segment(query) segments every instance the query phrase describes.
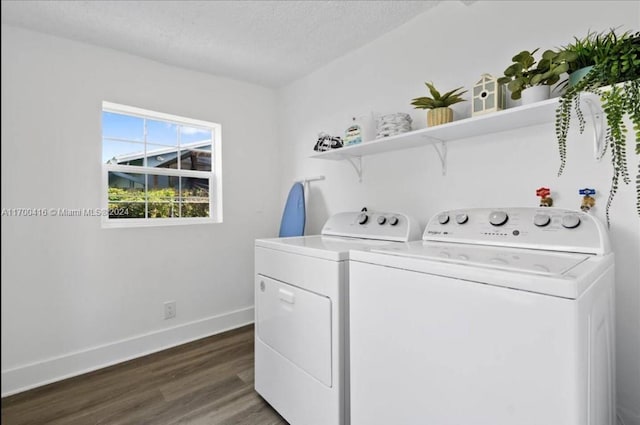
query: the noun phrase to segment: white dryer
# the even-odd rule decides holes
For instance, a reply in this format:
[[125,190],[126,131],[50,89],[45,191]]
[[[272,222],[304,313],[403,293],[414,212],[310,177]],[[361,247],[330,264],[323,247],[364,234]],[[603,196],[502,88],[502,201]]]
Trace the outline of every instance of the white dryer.
[[592,216],[581,212],[551,208],[510,208],[498,210],[473,209],[442,212],[429,221],[421,241],[350,253],[350,376],[352,425],[424,424],[447,425],[609,425],[615,424],[614,366],[614,261],[605,227]]
[[334,215],[326,222],[320,235],[256,240],[255,245],[255,390],[268,402],[292,425],[348,425],[348,337],[347,311],[349,250],[379,247],[420,239],[419,225],[405,214],[390,213],[347,212]]

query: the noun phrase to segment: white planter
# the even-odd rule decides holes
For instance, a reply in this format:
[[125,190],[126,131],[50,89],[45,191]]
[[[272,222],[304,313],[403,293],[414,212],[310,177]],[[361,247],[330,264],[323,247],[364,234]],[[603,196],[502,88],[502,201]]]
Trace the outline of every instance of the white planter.
[[550,87],[547,85],[541,85],[537,86],[534,86],[523,90],[521,94],[522,105],[530,104],[549,99],[550,95]]

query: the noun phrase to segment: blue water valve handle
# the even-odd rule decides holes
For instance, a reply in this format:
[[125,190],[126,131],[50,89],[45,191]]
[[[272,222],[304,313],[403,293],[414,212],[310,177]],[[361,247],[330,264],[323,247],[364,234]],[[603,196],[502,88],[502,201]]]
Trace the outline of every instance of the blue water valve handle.
[[579,189],[579,194],[583,196],[580,208],[585,212],[589,212],[595,205],[595,199],[590,195],[595,195],[596,191],[597,190],[589,188]]

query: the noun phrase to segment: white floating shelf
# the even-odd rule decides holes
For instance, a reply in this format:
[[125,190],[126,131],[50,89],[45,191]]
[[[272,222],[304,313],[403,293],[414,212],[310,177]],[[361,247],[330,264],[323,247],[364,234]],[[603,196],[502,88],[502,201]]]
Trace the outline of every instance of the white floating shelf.
[[535,125],[553,123],[555,119],[555,112],[558,105],[558,98],[553,98],[533,104],[516,107],[496,112],[464,119],[445,124],[378,139],[363,142],[359,144],[312,154],[311,158],[331,160],[342,160],[393,151],[431,145],[436,143],[462,139],[521,128]]
[[[447,152],[446,142],[474,137],[522,128],[537,125],[554,123],[556,111],[559,103],[559,98],[553,98],[548,100],[464,119],[445,124],[364,142],[358,144],[332,150],[311,154],[311,158],[330,160],[345,160],[350,163],[362,182],[362,157],[382,153],[426,146],[433,146],[437,153],[441,162],[443,175],[446,174]],[[598,96],[590,93],[581,93],[581,100],[588,108],[588,114],[593,118],[594,128],[594,151],[597,159],[602,155],[604,144],[604,122]]]

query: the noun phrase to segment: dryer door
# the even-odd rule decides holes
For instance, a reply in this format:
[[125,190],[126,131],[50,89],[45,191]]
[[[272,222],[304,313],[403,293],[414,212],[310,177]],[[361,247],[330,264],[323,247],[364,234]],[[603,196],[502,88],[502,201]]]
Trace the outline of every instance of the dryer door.
[[256,331],[259,338],[266,344],[293,363],[329,387],[332,387],[331,370],[331,303],[330,298],[257,274],[256,283]]

